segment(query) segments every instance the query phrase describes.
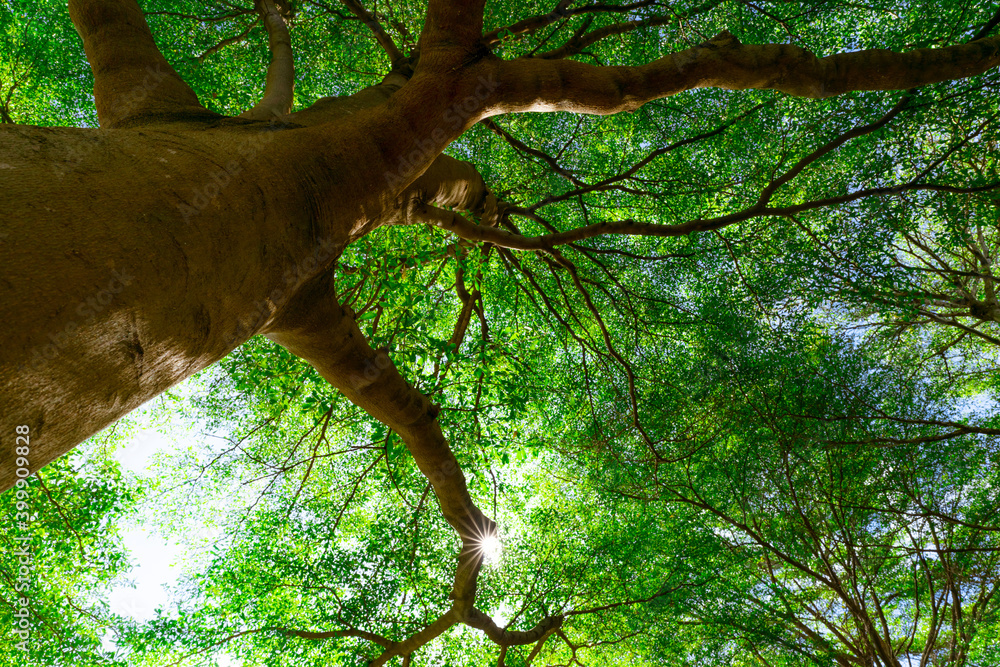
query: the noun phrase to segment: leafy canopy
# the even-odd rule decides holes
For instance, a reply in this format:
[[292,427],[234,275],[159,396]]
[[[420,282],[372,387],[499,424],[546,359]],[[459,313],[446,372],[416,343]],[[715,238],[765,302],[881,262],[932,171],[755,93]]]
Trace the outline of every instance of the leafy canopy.
[[[434,228],[383,227],[347,248],[336,267],[339,290],[375,346],[383,347],[406,378],[441,407],[439,421],[466,474],[475,500],[500,526],[503,555],[483,570],[478,605],[502,626],[524,631],[552,614],[564,620],[540,642],[502,649],[473,628],[456,628],[418,650],[404,665],[704,665],[991,665],[1000,662],[997,365],[1000,326],[994,265],[1000,253],[997,153],[1000,73],[898,93],[854,93],[819,102],[768,92],[690,91],[621,115],[518,114],[477,124],[446,151],[475,165],[495,195],[510,205],[510,227],[531,235],[620,220],[667,224],[732,215],[735,221],[714,231],[668,238],[607,235],[536,253],[466,242]],[[193,382],[193,398],[172,407],[201,426],[207,437],[160,463],[141,493],[108,463],[54,464],[33,488],[41,543],[34,612],[45,625],[36,657],[50,664],[208,665],[227,653],[250,665],[364,665],[382,650],[365,632],[397,641],[416,633],[447,610],[457,539],[436,508],[434,494],[397,437],[342,398],[304,362],[264,339],[253,339]],[[745,43],[791,42],[821,54],[866,48],[905,50],[967,42],[991,17],[985,5],[953,2],[638,2],[598,4],[495,0],[487,8],[493,52],[500,57],[567,57],[607,65],[641,64],[730,30]],[[268,40],[250,2],[149,1],[143,7],[161,50],[209,108],[234,115],[260,98]],[[11,3],[0,15],[0,99],[7,122],[95,126],[86,61],[61,2]],[[349,3],[300,0],[284,6],[297,63],[296,107],[377,84],[390,61]],[[169,535],[211,524],[169,607],[145,623],[113,616],[98,593],[125,570],[113,528],[126,512],[154,512]],[[366,8],[404,54],[414,47],[425,9],[423,3],[393,0]],[[12,558],[3,561],[3,614],[10,613]],[[100,648],[101,628],[115,627],[116,653]],[[536,30],[523,30],[518,21],[548,16]],[[766,192],[771,213],[753,209]]]

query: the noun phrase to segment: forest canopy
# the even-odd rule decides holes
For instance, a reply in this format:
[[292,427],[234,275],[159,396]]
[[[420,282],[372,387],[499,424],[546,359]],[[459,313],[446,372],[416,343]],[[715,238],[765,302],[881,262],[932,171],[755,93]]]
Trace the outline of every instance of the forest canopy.
[[[157,401],[156,410],[194,426],[187,447],[159,456],[145,476],[122,471],[113,453],[127,441],[127,419],[27,479],[33,511],[32,659],[44,665],[465,666],[989,667],[1000,664],[1000,368],[1000,287],[993,271],[1000,258],[1000,68],[893,83],[893,54],[919,53],[913,71],[937,72],[936,52],[961,68],[968,47],[996,54],[1000,8],[965,1],[489,0],[475,56],[519,63],[585,63],[633,77],[633,68],[693,49],[719,54],[769,44],[793,62],[762,85],[693,84],[675,93],[623,100],[621,109],[553,101],[548,77],[501,112],[478,118],[507,80],[484,78],[441,116],[441,131],[457,135],[428,168],[428,140],[416,135],[371,188],[407,187],[442,172],[462,174],[462,189],[421,190],[340,247],[289,263],[293,277],[326,263],[325,279],[375,355],[361,371],[369,383],[393,377],[427,400],[418,407],[440,431],[408,431],[338,386],[299,351],[313,349],[287,333],[265,337],[253,310],[226,333],[236,349]],[[465,6],[436,0],[144,0],[140,4],[158,50],[220,126],[235,116],[289,133],[322,114],[362,117],[373,104],[390,104],[438,51],[426,45],[428,5]],[[128,107],[95,105],[93,63],[63,1],[7,2],[0,9],[0,134],[17,126],[129,129]],[[138,516],[191,549],[170,603],[149,619],[133,619],[109,607],[107,593],[129,575],[121,527]],[[0,527],[0,620],[15,628],[18,530]],[[824,71],[879,84],[818,90],[795,72],[808,54],[856,56]],[[206,182],[176,214],[195,230],[217,205]],[[281,114],[264,113],[286,57],[294,60],[294,90]],[[52,182],[73,183],[94,157],[84,150],[49,165]],[[440,477],[464,479],[474,512],[462,515]],[[296,297],[287,306],[307,320],[327,312]],[[2,664],[23,664],[14,643],[0,647]],[[4,516],[14,516],[20,497],[0,494]],[[124,183],[123,200],[149,186]],[[308,178],[293,170],[272,180]]]

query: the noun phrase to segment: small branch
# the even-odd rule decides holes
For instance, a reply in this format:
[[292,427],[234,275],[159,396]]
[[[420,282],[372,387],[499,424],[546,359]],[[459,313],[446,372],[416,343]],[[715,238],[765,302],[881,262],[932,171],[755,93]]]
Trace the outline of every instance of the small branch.
[[[581,8],[571,9],[574,0],[560,0],[553,11],[548,14],[533,16],[501,28],[496,29],[484,35],[482,39],[484,45],[493,48],[501,43],[501,34],[513,36],[519,36],[530,35],[549,25],[585,11],[596,11],[590,8]],[[629,9],[645,6],[649,3],[628,4]]]
[[993,17],[986,23],[980,29],[973,37],[971,41],[979,40],[987,37],[997,25],[1000,25],[1000,8],[998,8]]
[[39,485],[48,499],[62,519],[67,529],[75,536],[80,548],[80,555],[86,562],[88,558],[84,543],[80,535],[75,529],[63,509],[61,504],[54,498],[45,484],[40,471],[36,475]]
[[341,630],[337,631],[318,631],[320,632],[297,630],[292,630],[281,628],[269,628],[286,635],[312,640],[321,640],[330,638],[347,637],[355,637],[363,639],[387,648],[391,648],[396,644],[386,638],[374,633],[366,631],[354,629]]
[[260,632],[264,632],[272,630],[272,628],[266,627],[261,627],[233,633],[196,651],[186,654],[178,660],[165,666],[168,667],[177,667],[182,664],[187,660],[192,657],[206,653],[212,649],[225,644],[240,637]]
[[364,7],[358,0],[340,0],[344,5],[371,30],[378,43],[386,53],[393,67],[406,59],[393,40],[387,33],[379,22]]
[[503,138],[510,145],[515,149],[521,152],[542,159],[556,173],[570,181],[574,185],[580,187],[585,187],[585,184],[566,168],[560,165],[556,159],[543,151],[531,147],[525,144],[518,139],[491,119],[487,119],[481,122],[486,127]]
[[257,17],[240,33],[231,37],[224,38],[197,57],[198,62],[202,62],[210,56],[233,44],[239,43],[245,40],[251,31],[258,23],[260,19]]
[[586,48],[606,38],[625,34],[640,28],[657,27],[673,23],[677,20],[671,16],[659,16],[639,21],[633,21],[618,23],[602,27],[581,35],[575,35],[561,46],[546,52],[536,54],[532,57],[543,59],[560,59],[580,54]]
[[169,16],[194,21],[208,23],[229,21],[233,19],[253,13],[253,10],[243,10],[235,11],[235,9],[232,13],[215,16],[207,17],[171,11],[153,11],[145,12],[145,16]]

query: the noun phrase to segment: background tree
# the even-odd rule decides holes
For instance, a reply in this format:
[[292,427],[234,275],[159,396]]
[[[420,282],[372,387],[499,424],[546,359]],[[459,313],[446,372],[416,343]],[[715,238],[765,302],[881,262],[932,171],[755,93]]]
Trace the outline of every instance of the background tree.
[[[115,629],[123,627],[112,611],[107,597],[113,581],[122,581],[130,569],[128,555],[121,541],[120,521],[135,510],[142,491],[123,477],[117,464],[107,454],[126,434],[124,428],[116,428],[95,437],[85,452],[74,451],[28,479],[26,487],[6,492],[0,499],[5,516],[11,517],[0,534],[3,552],[0,562],[0,620],[10,632],[0,651],[0,659],[7,664],[56,664],[120,665],[127,664],[108,652],[101,641],[115,638]],[[21,599],[28,599],[28,633],[16,634],[12,631],[20,628]],[[14,519],[23,511],[30,518],[23,522]],[[27,562],[28,572],[20,569]]]
[[[0,130],[5,191],[3,400],[2,433],[30,424],[36,468],[144,401],[240,347],[204,378],[210,388],[191,408],[228,440],[163,478],[226,501],[226,535],[172,612],[121,635],[134,664],[206,660],[223,648],[261,664],[524,664],[990,664],[997,631],[996,416],[989,394],[995,381],[996,98],[1000,13],[963,5],[730,2],[524,5],[474,3],[155,4],[78,1],[69,8],[91,66],[99,130],[10,124],[94,124],[79,100],[82,57],[58,5],[5,13],[5,38],[14,57],[0,69],[5,125]],[[501,569],[482,568],[483,542],[493,531],[498,518],[505,553]],[[164,484],[163,511],[181,512],[179,491]],[[3,484],[13,482],[12,453],[4,448]],[[262,93],[259,63],[271,57]]]

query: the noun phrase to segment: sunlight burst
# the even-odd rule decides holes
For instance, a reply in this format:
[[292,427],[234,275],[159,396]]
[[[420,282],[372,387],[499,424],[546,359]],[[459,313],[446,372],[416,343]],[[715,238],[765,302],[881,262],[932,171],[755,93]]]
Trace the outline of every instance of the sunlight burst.
[[483,537],[479,542],[479,549],[483,555],[483,562],[486,564],[495,564],[500,561],[502,554],[502,545],[499,538],[496,534],[490,534]]

